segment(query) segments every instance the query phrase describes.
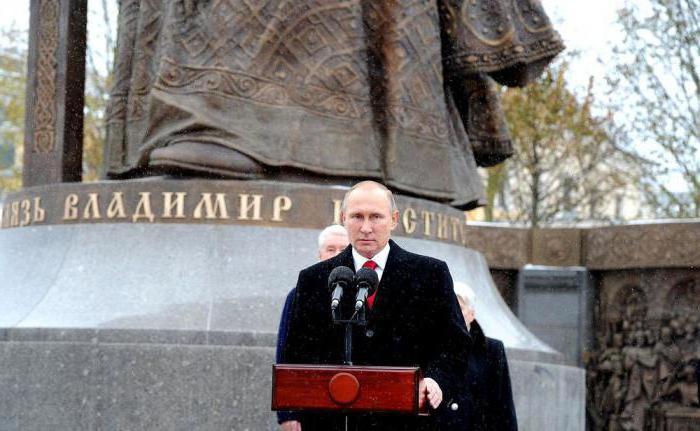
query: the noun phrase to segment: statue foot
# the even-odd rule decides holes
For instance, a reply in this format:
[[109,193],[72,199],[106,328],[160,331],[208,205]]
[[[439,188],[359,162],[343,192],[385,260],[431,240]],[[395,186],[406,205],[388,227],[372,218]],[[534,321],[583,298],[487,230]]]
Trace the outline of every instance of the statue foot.
[[150,153],[149,165],[168,173],[181,174],[190,174],[211,175],[228,178],[256,179],[264,177],[265,171],[264,167],[253,159],[246,155],[230,148],[210,143],[191,141],[183,141],[168,146],[155,149]]

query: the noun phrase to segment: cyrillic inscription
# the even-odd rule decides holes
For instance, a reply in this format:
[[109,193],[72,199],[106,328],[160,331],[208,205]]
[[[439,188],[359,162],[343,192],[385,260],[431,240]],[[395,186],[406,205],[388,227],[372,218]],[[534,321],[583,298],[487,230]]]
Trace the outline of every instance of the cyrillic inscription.
[[[268,195],[262,192],[228,193],[224,191],[150,191],[127,189],[97,191],[92,187],[87,191],[65,191],[63,195],[23,196],[19,193],[17,199],[10,198],[0,209],[0,226],[5,229],[44,223],[48,224],[89,222],[100,223],[120,222],[133,223],[180,222],[250,224],[266,224],[278,225],[285,222],[288,226],[310,227],[326,217],[336,223],[340,223],[342,200],[334,197],[324,198],[309,201],[305,199],[303,206],[295,205],[293,195]],[[466,245],[466,221],[454,213],[435,211],[410,205],[399,209],[399,223],[397,234],[441,240]],[[305,216],[306,212],[314,214],[312,222]],[[48,211],[42,206],[44,202],[49,202]],[[323,214],[315,214],[320,210]]]

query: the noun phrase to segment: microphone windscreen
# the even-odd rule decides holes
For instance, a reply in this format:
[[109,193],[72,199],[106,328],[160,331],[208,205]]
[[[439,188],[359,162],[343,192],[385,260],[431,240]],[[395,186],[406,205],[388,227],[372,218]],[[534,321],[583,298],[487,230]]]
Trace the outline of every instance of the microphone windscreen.
[[358,270],[355,276],[357,281],[358,287],[362,284],[366,284],[366,286],[369,290],[370,295],[375,291],[379,282],[378,276],[375,270],[363,267]]
[[333,290],[333,286],[338,283],[344,283],[346,287],[351,285],[354,277],[354,273],[349,267],[343,266],[338,266],[332,270],[329,276],[328,281],[328,288]]

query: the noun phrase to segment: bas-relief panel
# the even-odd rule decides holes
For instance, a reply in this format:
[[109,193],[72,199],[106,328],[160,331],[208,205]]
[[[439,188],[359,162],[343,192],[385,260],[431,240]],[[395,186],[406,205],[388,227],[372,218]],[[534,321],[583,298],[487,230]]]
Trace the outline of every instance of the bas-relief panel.
[[[698,429],[700,415],[696,369],[700,360],[700,274],[691,270],[656,269],[620,271],[600,275],[600,309],[596,329],[597,349],[591,352],[587,365],[588,409],[588,425],[590,430],[637,430]],[[683,423],[692,424],[693,428],[683,428]]]

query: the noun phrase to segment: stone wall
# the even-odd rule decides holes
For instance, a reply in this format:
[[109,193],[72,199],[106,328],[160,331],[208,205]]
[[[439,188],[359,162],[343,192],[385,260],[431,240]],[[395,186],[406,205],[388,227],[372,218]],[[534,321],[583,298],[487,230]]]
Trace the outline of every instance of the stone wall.
[[516,309],[517,270],[527,263],[551,266],[584,266],[592,272],[596,297],[594,316],[595,343],[584,352],[587,368],[587,427],[591,430],[614,430],[700,429],[700,409],[698,403],[697,367],[700,360],[700,221],[690,221],[593,228],[549,229],[524,229],[470,225],[467,240],[469,246],[485,254],[494,279],[503,297],[512,309]]

